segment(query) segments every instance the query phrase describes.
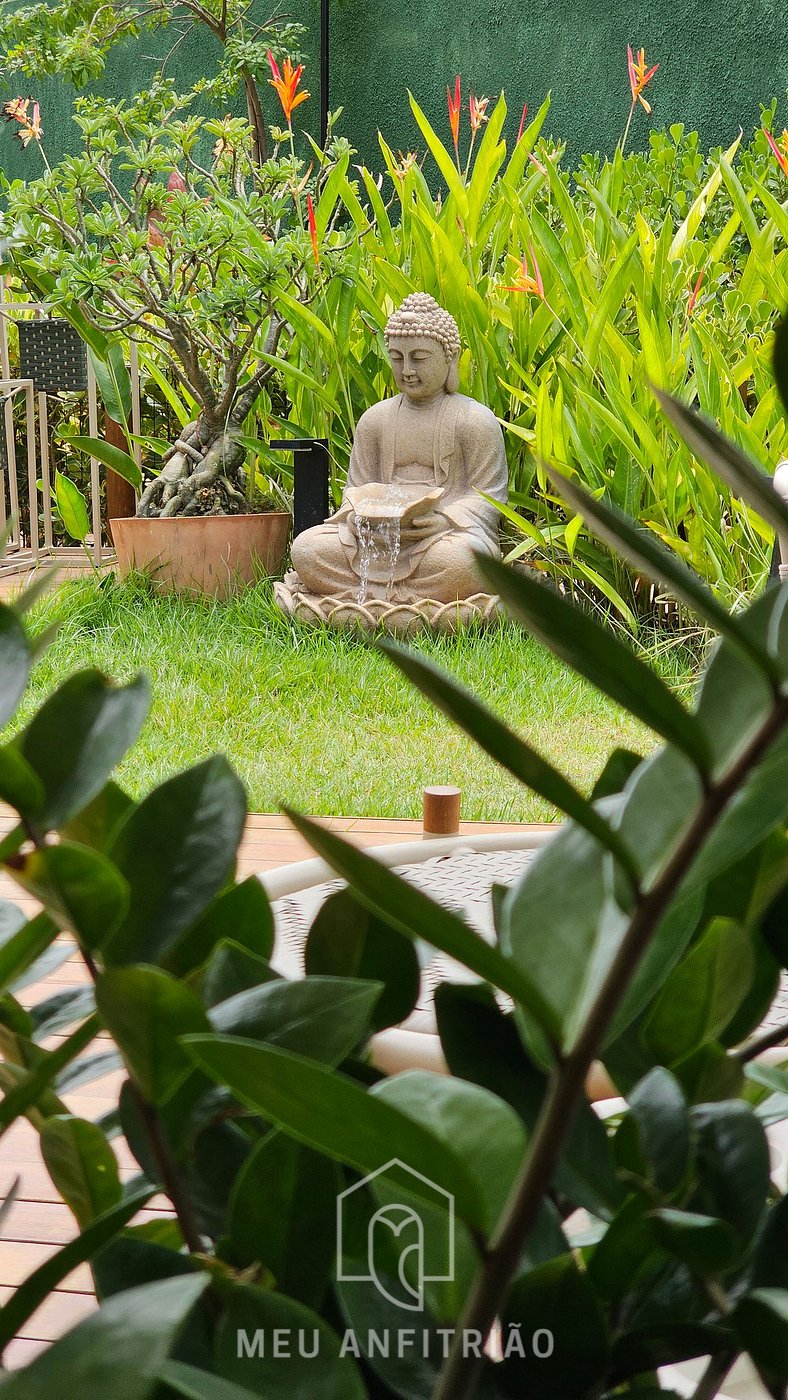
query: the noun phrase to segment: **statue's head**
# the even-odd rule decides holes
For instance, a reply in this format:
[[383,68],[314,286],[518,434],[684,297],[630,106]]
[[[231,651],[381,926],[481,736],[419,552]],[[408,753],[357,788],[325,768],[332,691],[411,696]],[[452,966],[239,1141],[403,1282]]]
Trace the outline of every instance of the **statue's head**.
[[388,320],[385,330],[385,339],[397,388],[416,402],[430,399],[442,389],[450,393],[456,392],[459,386],[458,363],[461,345],[458,328],[454,318],[439,305],[432,296],[424,293],[410,294]]

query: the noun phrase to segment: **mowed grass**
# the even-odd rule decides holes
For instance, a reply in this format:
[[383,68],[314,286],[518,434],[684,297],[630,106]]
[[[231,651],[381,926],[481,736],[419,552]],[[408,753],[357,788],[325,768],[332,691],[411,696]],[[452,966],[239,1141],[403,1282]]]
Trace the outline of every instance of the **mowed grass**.
[[[266,583],[225,604],[151,595],[144,584],[106,579],[101,587],[92,579],[64,584],[34,608],[30,624],[36,632],[57,622],[57,635],[36,665],[19,719],[26,720],[56,684],[78,669],[93,665],[120,682],[142,671],[150,678],[154,703],[140,739],[121,766],[118,779],[137,798],[177,771],[216,752],[225,753],[246,784],[251,811],[272,812],[285,803],[311,814],[418,818],[425,785],[452,783],[462,788],[464,819],[516,821],[552,820],[556,812],[502,771],[406,681],[384,655],[359,637],[290,624],[275,609]],[[509,625],[453,637],[424,637],[410,644],[459,679],[587,793],[612,749],[624,745],[645,754],[656,744],[653,735],[569,670],[518,626]],[[696,672],[696,650],[678,640],[651,646],[653,664],[682,694],[690,692]]]

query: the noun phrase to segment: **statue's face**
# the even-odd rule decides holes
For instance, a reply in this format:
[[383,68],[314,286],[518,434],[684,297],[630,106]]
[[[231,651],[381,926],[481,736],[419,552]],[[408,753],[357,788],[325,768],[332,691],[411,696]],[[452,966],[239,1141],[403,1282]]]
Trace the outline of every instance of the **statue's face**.
[[445,388],[448,379],[449,365],[444,349],[438,341],[426,336],[412,337],[392,337],[387,347],[397,388],[411,400],[421,402],[429,400]]

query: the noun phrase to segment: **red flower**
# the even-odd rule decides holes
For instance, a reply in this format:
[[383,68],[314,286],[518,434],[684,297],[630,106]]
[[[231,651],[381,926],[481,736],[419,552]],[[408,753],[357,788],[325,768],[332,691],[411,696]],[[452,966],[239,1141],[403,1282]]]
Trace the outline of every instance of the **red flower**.
[[447,100],[450,124],[455,152],[458,159],[458,150],[461,104],[461,78],[459,74],[455,78],[454,94],[453,99],[450,88],[447,84]]
[[788,175],[788,129],[784,130],[778,143],[768,129],[764,128],[764,134],[784,174]]
[[502,289],[506,291],[535,295],[544,302],[545,296],[543,282],[533,244],[529,243],[532,271],[529,267],[527,254],[523,254],[515,283]]
[[631,45],[627,45],[627,51],[629,79],[633,107],[638,99],[647,113],[651,113],[651,107],[647,100],[642,96],[643,91],[658,70],[660,64],[655,64],[647,71],[645,57],[645,51],[642,47],[638,52],[638,57],[635,61]]
[[16,132],[16,136],[25,147],[33,140],[40,142],[43,135],[43,131],[40,121],[40,107],[37,101],[33,102],[32,115],[27,114],[32,98],[17,97],[3,103],[2,113],[6,121],[17,121],[20,129]]
[[316,266],[320,267],[320,258],[316,222],[312,194],[307,194],[307,206],[308,224],[314,259]]
[[488,122],[487,108],[490,100],[487,97],[479,99],[471,92],[469,100],[469,110],[471,133],[475,137],[484,122]]
[[298,105],[309,98],[310,93],[305,90],[297,94],[297,90],[303,70],[303,64],[294,69],[289,57],[284,60],[282,74],[271,52],[269,50],[267,55],[273,78],[268,81],[276,90],[280,100],[287,123],[291,126],[292,114]]
[[693,288],[691,290],[688,302],[687,313],[688,317],[692,315],[696,305],[699,292],[705,276],[705,269],[702,269]]

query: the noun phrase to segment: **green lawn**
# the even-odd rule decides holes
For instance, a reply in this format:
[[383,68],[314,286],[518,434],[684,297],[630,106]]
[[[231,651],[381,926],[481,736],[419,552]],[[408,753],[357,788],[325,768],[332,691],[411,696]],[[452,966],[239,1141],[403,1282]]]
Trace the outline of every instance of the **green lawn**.
[[[120,779],[137,797],[175,771],[219,750],[227,755],[246,783],[251,810],[272,812],[285,802],[312,814],[418,817],[424,785],[451,782],[462,787],[464,818],[514,821],[545,820],[555,813],[504,774],[405,681],[382,654],[356,637],[292,626],[274,610],[266,583],[225,605],[151,596],[143,586],[108,579],[101,588],[92,579],[64,585],[36,607],[31,618],[35,630],[59,622],[57,636],[36,666],[21,717],[28,716],[57,682],[77,669],[93,664],[119,680],[144,670],[153,682],[153,707],[140,740],[120,770]],[[647,752],[655,741],[648,732],[579,679],[516,626],[506,625],[486,633],[420,640],[414,645],[466,684],[586,791],[613,747],[623,745]],[[693,685],[693,649],[664,641],[650,649],[657,668],[685,694]]]

